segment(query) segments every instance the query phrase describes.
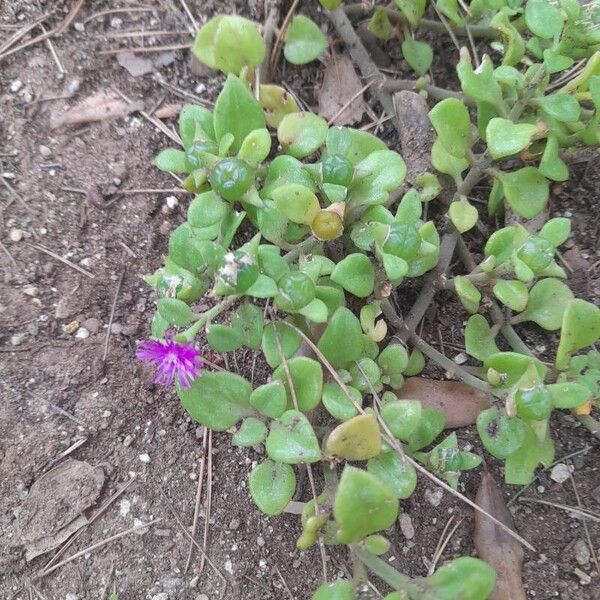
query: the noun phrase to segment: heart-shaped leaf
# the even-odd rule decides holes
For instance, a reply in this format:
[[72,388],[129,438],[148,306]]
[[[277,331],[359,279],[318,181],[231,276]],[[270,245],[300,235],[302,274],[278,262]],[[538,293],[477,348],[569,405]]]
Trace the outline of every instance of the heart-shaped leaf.
[[398,500],[390,489],[379,481],[377,477],[369,472],[346,465],[340,479],[334,504],[334,515],[339,528],[338,538],[341,543],[349,544],[359,540],[372,533],[385,529],[394,523],[398,513]]
[[284,54],[286,59],[291,63],[297,65],[305,64],[316,59],[324,52],[327,47],[327,39],[316,23],[309,18],[303,15],[295,15],[287,30],[285,37]]
[[[315,592],[311,600],[355,600],[355,588],[354,584],[346,580],[338,580],[334,582],[322,584]],[[323,3],[331,3],[332,0],[319,0]]]
[[258,387],[250,394],[249,403],[262,414],[273,419],[281,416],[285,410],[287,405],[287,397],[284,384],[280,380],[276,380]]
[[254,417],[248,417],[242,421],[242,423],[238,431],[232,436],[232,444],[244,447],[257,445],[266,439],[267,432],[267,427],[262,421]]
[[432,165],[433,165],[435,169],[452,177],[456,180],[458,179],[463,171],[468,168],[469,164],[468,160],[463,157],[455,157],[448,152],[438,138],[435,141],[432,147],[431,154]]
[[321,453],[317,439],[312,426],[303,413],[295,410],[288,410],[278,419],[272,422],[270,431],[266,441],[266,451],[269,457],[275,461],[288,464],[311,463],[318,462],[321,458]]
[[525,7],[525,21],[529,30],[540,38],[551,39],[561,34],[563,23],[563,19],[560,9],[546,0],[528,0]]
[[539,166],[540,172],[546,177],[554,181],[567,181],[569,174],[568,167],[560,157],[559,154],[559,145],[557,136],[549,134]]
[[229,326],[218,324],[210,324],[207,328],[207,342],[215,351],[224,353],[231,352],[235,350],[243,345],[243,336],[239,331]]
[[[286,325],[282,322],[275,322],[266,325],[263,332],[262,345],[262,350],[266,360],[270,367],[274,369],[281,364],[281,354],[287,359],[291,358],[296,352],[302,343],[302,339],[298,333]],[[279,350],[279,345],[281,348],[281,352]]]
[[433,52],[431,46],[425,42],[416,40],[409,36],[407,36],[401,45],[402,53],[406,61],[415,72],[420,75],[424,75],[429,69],[432,63],[433,57]]
[[564,283],[557,279],[551,278],[547,278],[539,281],[533,286],[529,293],[529,298],[526,309],[514,321],[532,321],[536,323],[546,330],[553,331],[559,329],[563,321],[563,316],[570,302],[574,297],[573,293]]
[[262,512],[271,516],[281,514],[293,497],[296,487],[296,479],[293,468],[289,465],[267,459],[252,470],[249,476],[249,489],[253,500]]
[[448,212],[451,220],[455,227],[460,233],[464,233],[474,227],[478,219],[478,211],[473,205],[469,203],[467,199],[463,197],[460,200],[454,201],[450,204]]
[[500,279],[494,284],[493,289],[494,296],[503,304],[516,312],[520,312],[524,310],[527,305],[528,299],[528,291],[527,287],[523,282],[516,280],[508,280]]
[[369,23],[369,29],[374,36],[382,40],[388,40],[392,38],[394,34],[394,30],[387,14],[381,7],[375,9]]
[[354,165],[358,164],[373,152],[388,149],[384,142],[375,136],[367,132],[347,127],[331,127],[327,133],[326,144],[327,154],[330,155],[338,154],[345,157]]
[[581,299],[573,299],[568,304],[564,313],[562,322],[559,346],[557,350],[556,359],[556,367],[560,370],[565,369],[568,365],[571,354],[582,348],[595,343],[600,337],[600,308],[591,303]]
[[500,159],[520,152],[529,146],[533,137],[537,131],[536,125],[527,123],[521,123],[515,124],[506,119],[500,118],[492,118],[489,122],[486,129],[486,139],[489,152],[494,159]]
[[513,172],[501,172],[497,174],[500,179],[502,184],[505,196],[512,210],[518,215],[524,218],[529,219],[533,218],[543,211],[548,200],[549,194],[549,181],[534,167],[525,167]]
[[514,352],[500,352],[486,358],[483,365],[488,369],[492,369],[501,375],[501,384],[494,384],[502,389],[506,389],[515,385],[533,363],[542,382],[545,378],[547,370],[542,363],[533,357]]
[[327,439],[326,450],[330,455],[353,461],[367,460],[376,456],[381,452],[381,435],[375,414],[361,414],[350,419],[339,425],[332,431]]
[[345,367],[357,360],[362,356],[363,348],[363,338],[361,325],[357,317],[348,309],[344,307],[340,307],[335,311],[330,320],[318,343],[318,348],[332,365],[337,368]]
[[381,417],[393,435],[399,439],[406,440],[417,428],[421,419],[422,413],[421,403],[417,400],[393,400],[385,403],[381,409]]
[[559,121],[568,123],[578,121],[581,113],[581,108],[578,101],[572,95],[561,93],[556,93],[551,95],[542,97],[536,99],[542,110]]
[[248,381],[241,377],[227,372],[207,372],[195,380],[188,389],[178,388],[177,392],[185,409],[195,421],[211,429],[218,431],[227,430],[245,416],[249,416],[253,412],[249,402],[251,387]]
[[261,84],[260,87],[259,101],[264,110],[266,120],[268,125],[273,128],[277,128],[284,116],[291,113],[298,112],[298,106],[292,94],[280,86],[269,84]]
[[[320,363],[310,358],[301,356],[291,358],[287,361],[287,365],[295,394],[299,410],[304,412],[309,411],[317,406],[321,398],[322,393],[323,377],[322,367]],[[292,392],[284,365],[280,365],[273,373],[273,379],[281,381],[285,386],[288,398],[288,407],[294,406]]]
[[328,412],[335,418],[341,421],[346,421],[357,415],[357,410],[356,406],[362,406],[363,398],[361,393],[354,387],[346,386],[350,395],[350,398],[338,384],[334,383],[324,383],[323,390],[322,402]]
[[468,277],[464,276],[456,276],[453,281],[456,293],[459,299],[467,311],[472,314],[477,312],[479,308],[479,304],[481,300],[481,294]]
[[463,102],[455,98],[448,98],[437,103],[429,113],[430,120],[437,134],[440,143],[448,153],[457,158],[463,158],[471,146],[472,141],[471,134],[471,123],[469,113]]
[[504,459],[515,452],[524,443],[526,432],[526,425],[522,420],[516,417],[512,418],[508,417],[504,412],[500,412],[496,407],[492,407],[480,413],[477,419],[477,429],[481,440],[485,448],[494,456],[501,459]]
[[468,319],[465,331],[465,349],[468,354],[483,362],[489,356],[500,351],[496,344],[489,325],[486,319],[483,315],[475,314]]
[[251,132],[265,127],[265,120],[262,108],[245,84],[235,75],[229,75],[216,101],[214,111],[214,126],[216,138],[218,142],[228,134],[232,134],[234,139],[231,148],[232,152],[237,153],[247,135]]
[[405,499],[411,496],[416,487],[417,481],[417,475],[413,466],[396,452],[386,452],[368,461],[367,470],[392,491],[397,498],[401,499]]
[[310,112],[294,112],[284,116],[279,125],[277,131],[278,140],[282,145],[286,153],[296,158],[300,159],[310,155],[320,148],[325,141],[327,134],[328,126],[325,120]]
[[332,280],[340,285],[349,292],[360,298],[364,298],[368,296],[373,292],[374,286],[375,271],[372,263],[366,255],[361,253],[354,253],[348,255],[336,265],[331,275]]
[[491,59],[488,55],[484,55],[480,65],[475,71],[471,64],[470,58],[462,57],[457,66],[457,73],[464,93],[474,99],[492,106],[499,110],[502,106],[503,96],[501,87],[494,77],[494,66]]
[[579,383],[571,382],[563,382],[545,386],[550,394],[553,402],[554,407],[562,409],[572,409],[583,405],[592,398],[592,392],[587,386]]

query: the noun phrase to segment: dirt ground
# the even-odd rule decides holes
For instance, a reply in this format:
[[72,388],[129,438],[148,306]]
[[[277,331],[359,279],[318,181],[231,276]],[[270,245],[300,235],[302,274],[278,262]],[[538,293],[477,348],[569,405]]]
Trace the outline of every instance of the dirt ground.
[[[141,55],[155,61],[150,73],[134,77],[114,58],[99,51],[122,46],[189,44],[189,18],[178,1],[163,0],[152,10],[95,15],[117,5],[111,2],[86,2],[70,27],[48,45],[41,43],[25,49],[0,62],[0,415],[0,599],[80,600],[105,598],[115,590],[120,600],[155,599],[308,600],[322,577],[318,549],[302,553],[294,545],[300,529],[295,515],[266,518],[253,506],[246,488],[246,477],[261,451],[233,447],[227,434],[214,434],[212,448],[212,507],[207,547],[209,560],[201,571],[201,555],[196,549],[188,572],[184,572],[203,452],[204,431],[191,422],[173,393],[153,386],[148,372],[133,358],[137,340],[148,336],[154,297],[141,277],[160,266],[170,231],[184,219],[189,196],[178,193],[121,193],[138,188],[171,190],[178,182],[152,167],[152,158],[171,141],[139,112],[83,126],[50,126],[66,108],[98,92],[117,90],[149,111],[183,101],[182,92],[213,101],[223,77],[193,68],[187,49]],[[103,483],[84,512],[89,519],[125,484],[129,487],[78,535],[61,560],[133,528],[137,530],[84,553],[42,577],[37,577],[55,551],[26,561],[23,543],[22,514],[33,484],[53,467],[70,459],[89,463]],[[588,600],[600,597],[600,578],[589,555],[583,521],[557,508],[516,502],[512,506],[517,529],[537,550],[525,554],[524,578],[529,596],[537,599]],[[473,553],[473,511],[422,480],[414,496],[402,505],[415,530],[410,540],[394,527],[389,563],[412,575],[424,575],[448,519],[460,523],[441,559]],[[600,161],[589,159],[573,166],[573,182],[556,188],[551,212],[573,217],[573,234],[564,257],[574,268],[571,281],[577,293],[591,299],[598,298]],[[558,457],[574,454],[574,478],[581,504],[600,513],[598,443],[571,416],[559,415],[553,422]],[[65,17],[72,2],[11,0],[0,4],[0,41],[52,10],[45,26],[52,27]],[[439,328],[448,347],[462,347],[460,324],[465,317],[442,297],[426,316],[425,337],[437,343]],[[262,22],[263,0],[233,3],[208,0],[186,2],[198,21],[231,8]],[[523,495],[574,506],[578,500],[570,481],[560,485],[541,472],[538,481]],[[286,67],[286,82],[311,107],[320,71]],[[328,576],[347,573],[350,561],[344,552],[328,550]],[[52,494],[40,498],[36,517],[44,528],[52,531]],[[531,327],[522,329],[542,358],[553,342]],[[115,37],[123,31],[174,30],[184,34],[123,39]],[[464,474],[464,493],[473,498],[479,481],[477,471]],[[589,521],[591,545],[600,555],[600,525]],[[472,429],[459,431],[461,441],[482,450]],[[196,537],[201,545],[205,511],[201,509]],[[146,6],[124,0],[117,7],[132,9]],[[104,361],[105,345],[112,308],[115,312]],[[488,465],[501,482],[500,466],[493,460]],[[246,355],[236,356],[240,369],[249,368]],[[518,490],[504,485],[507,498]],[[58,261],[50,252],[67,259],[70,264]],[[53,51],[65,72],[61,75]]]

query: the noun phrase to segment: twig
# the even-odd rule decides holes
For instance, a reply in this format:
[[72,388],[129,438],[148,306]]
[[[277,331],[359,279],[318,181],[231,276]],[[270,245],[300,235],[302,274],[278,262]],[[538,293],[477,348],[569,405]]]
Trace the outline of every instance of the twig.
[[[90,36],[94,39],[121,39],[125,38],[148,37],[172,36],[189,35],[190,31],[186,30],[135,30],[133,31],[128,31],[109,33],[101,33]],[[125,47],[123,50],[127,50]]]
[[154,46],[126,48],[111,48],[97,52],[98,55],[115,55],[124,52],[145,53],[149,53],[171,51],[191,48],[194,44],[188,43],[180,44],[158,46]]
[[474,106],[474,102],[469,98],[465,97],[461,92],[446,89],[427,83],[428,78],[424,77],[417,80],[405,79],[386,79],[382,84],[383,89],[389,92],[393,92],[405,90],[414,91],[424,90],[433,98],[437,100],[442,100],[448,98],[456,98],[462,101],[469,106]]
[[163,519],[159,518],[146,523],[140,523],[131,528],[109,537],[72,555],[44,572],[44,576],[53,572],[59,568],[88,553],[90,553],[99,548],[111,542],[115,541],[140,529],[149,527],[161,521]]
[[288,12],[285,17],[281,27],[279,30],[270,58],[269,65],[269,79],[272,78],[278,62],[282,47],[284,38],[291,19],[299,3],[299,0],[294,0]]
[[567,505],[545,501],[544,500],[526,497],[526,498],[521,497],[518,502],[540,504],[560,509],[580,516],[591,520],[600,523],[600,515],[592,512],[582,507],[575,507]]
[[433,7],[437,15],[448,34],[456,48],[460,53],[460,48],[461,46],[456,36],[453,31],[448,22],[438,9],[434,3]]
[[107,330],[106,331],[102,361],[105,362],[108,355],[110,335],[116,307],[118,298],[121,288],[125,273],[125,268],[121,273],[118,279],[111,309]]
[[194,32],[198,30],[199,27],[197,22],[187,4],[185,0],[180,0],[181,5],[183,6],[184,10],[186,13],[191,22],[193,29]]
[[59,35],[63,33],[69,26],[73,21],[80,10],[83,6],[85,0],[76,0],[73,5],[71,9],[65,18],[55,31],[53,35]]
[[435,570],[437,564],[450,540],[462,522],[461,518],[453,527],[445,538],[444,537],[455,515],[451,516],[443,530],[432,558],[432,560],[428,570],[428,575],[432,575]]
[[203,537],[203,544],[201,557],[201,561],[199,569],[199,575],[203,572],[205,562],[207,558],[206,549],[207,551],[208,536],[210,521],[210,517],[212,502],[212,430],[208,429],[208,449],[207,453],[208,457],[207,462],[207,491],[205,507],[205,517]]
[[132,12],[153,12],[158,9],[155,7],[141,6],[143,7],[120,8],[103,10],[93,14],[86,18],[83,23],[86,24],[92,20],[104,16],[111,14],[125,13]]
[[[45,41],[52,56],[61,74],[64,75],[66,71],[63,66],[53,45],[49,36]],[[43,24],[39,24],[41,29],[44,34],[48,33]]]
[[[271,7],[269,13],[263,27],[263,37],[266,49],[265,56],[270,58],[273,43],[273,39],[277,25],[279,20],[281,0],[272,0]],[[263,61],[263,63],[260,67],[259,80],[262,83],[268,83],[269,79],[269,70],[267,61]]]
[[59,261],[89,278],[94,279],[95,277],[93,274],[65,258],[64,258],[43,246],[38,244],[34,244],[26,242],[27,245],[36,249]]
[[4,43],[0,44],[0,55],[28,33],[49,18],[52,13],[46,13],[32,22],[26,25],[20,29],[7,39]]
[[197,95],[182,89],[166,81],[157,73],[154,78],[157,83],[161,86],[169,90],[174,94],[185,99],[190,99],[206,107],[212,107],[213,103]]
[[600,439],[600,423],[595,419],[589,415],[575,415],[582,425],[587,428],[592,435],[598,439]]
[[276,564],[274,568],[280,579],[286,592],[291,600],[295,600],[295,599],[280,571],[277,565]]
[[[200,506],[204,477],[204,471],[206,462],[207,444],[207,428],[204,428],[202,446],[203,452],[201,460],[198,481],[194,512],[191,535],[192,539],[194,539],[197,526],[198,517],[200,510]],[[192,558],[194,545],[190,540],[190,547],[189,545],[188,555],[183,573],[187,573]]]

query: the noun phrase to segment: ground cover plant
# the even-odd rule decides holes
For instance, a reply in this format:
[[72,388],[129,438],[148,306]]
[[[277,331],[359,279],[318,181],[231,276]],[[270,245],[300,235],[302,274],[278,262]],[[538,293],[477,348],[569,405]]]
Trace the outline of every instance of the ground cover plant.
[[[364,76],[373,70],[369,55],[360,51],[350,18],[370,16],[370,32],[387,43],[396,41],[418,80],[385,80],[373,87],[384,109],[389,111],[391,90],[416,90],[430,100],[428,119],[435,134],[426,170],[407,174],[408,159],[368,132],[348,127],[331,127],[324,118],[299,108],[297,100],[276,83],[265,83],[270,42],[251,21],[235,15],[216,15],[201,28],[192,51],[201,62],[228,75],[212,112],[196,104],[183,107],[178,127],[183,148],[164,149],[155,159],[158,169],[181,175],[183,188],[196,194],[188,208],[187,221],[172,232],[164,265],[146,279],[159,296],[150,339],[140,344],[138,357],[157,366],[156,382],[174,386],[191,418],[215,431],[232,431],[232,443],[241,446],[265,445],[266,457],[249,475],[249,490],[258,508],[270,516],[282,513],[294,496],[300,474],[307,472],[311,499],[303,504],[300,547],[347,544],[355,567],[352,579],[324,583],[314,594],[315,600],[359,598],[372,572],[393,590],[386,598],[489,598],[496,585],[496,571],[481,560],[465,556],[437,569],[429,578],[409,579],[378,557],[390,548],[383,532],[395,522],[402,502],[414,492],[418,474],[456,491],[463,470],[480,468],[482,457],[460,447],[455,433],[443,436],[447,414],[397,392],[431,360],[494,401],[477,413],[477,430],[487,452],[504,462],[505,483],[528,485],[539,466],[550,467],[555,457],[550,420],[553,410],[571,410],[593,431],[592,408],[599,403],[600,358],[593,346],[600,337],[600,308],[572,294],[559,250],[571,233],[569,218],[546,216],[552,183],[569,179],[568,158],[582,146],[598,146],[600,97],[600,38],[596,5],[540,0],[433,3],[436,20],[425,18],[426,2],[397,0],[392,8],[321,2]],[[415,329],[437,290],[450,290],[465,311],[465,352],[478,363],[465,369],[420,338]],[[432,47],[417,38],[422,29],[470,39],[472,48],[462,47],[456,69],[460,90],[444,90],[430,84],[426,74],[432,61]],[[286,60],[295,66],[315,60],[326,50],[328,39],[307,15],[295,14],[277,38]],[[211,364],[196,347],[201,334],[214,352],[228,354],[242,347],[261,353],[273,373],[262,386]],[[514,326],[527,321],[559,336],[553,362],[542,362],[520,338]],[[406,315],[399,314],[396,300],[412,280],[424,280],[418,298]],[[472,189],[482,181],[490,183],[487,204],[478,211]],[[476,262],[461,236],[467,233],[478,240],[483,258]],[[456,250],[464,265],[464,273],[451,276],[447,271]],[[193,304],[202,298],[214,298],[213,307],[198,313]],[[477,55],[476,38],[486,40],[490,54]],[[504,534],[520,539],[507,525],[494,521]]]

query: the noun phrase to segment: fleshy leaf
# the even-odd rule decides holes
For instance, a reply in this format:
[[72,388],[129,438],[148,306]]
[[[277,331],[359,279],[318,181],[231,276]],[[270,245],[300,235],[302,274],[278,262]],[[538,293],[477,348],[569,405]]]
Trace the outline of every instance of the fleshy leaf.
[[270,431],[266,441],[266,451],[269,457],[275,461],[288,464],[311,463],[318,462],[321,458],[321,453],[317,439],[312,426],[303,413],[295,410],[288,410],[278,419],[272,422]]
[[340,285],[347,291],[360,298],[364,298],[370,295],[373,291],[374,287],[375,271],[372,263],[366,255],[361,253],[354,253],[348,255],[336,265],[331,275],[332,280]]
[[284,54],[286,59],[291,63],[296,65],[300,65],[308,63],[316,59],[324,52],[327,47],[327,39],[316,23],[309,18],[303,15],[295,15],[287,30],[285,37]]
[[506,119],[500,118],[494,118],[489,121],[486,130],[486,140],[491,156],[495,159],[503,158],[520,152],[529,146],[532,138],[537,131],[536,125],[527,123],[521,123],[515,124]]
[[292,498],[296,488],[296,479],[293,468],[289,465],[267,459],[252,470],[249,476],[249,488],[252,498],[260,510],[264,513],[271,516],[281,514]]
[[281,381],[275,380],[258,387],[251,394],[249,400],[250,404],[263,415],[272,418],[277,418],[281,416],[285,410],[287,405],[287,397],[285,387]]
[[483,361],[489,356],[498,352],[499,350],[492,335],[491,329],[485,317],[478,314],[470,316],[465,329],[465,351],[471,356]]
[[532,321],[536,323],[546,330],[553,331],[559,329],[563,321],[563,317],[568,305],[574,296],[570,289],[564,283],[557,279],[551,278],[547,278],[539,281],[535,284],[529,292],[529,298],[526,309],[516,318],[520,321]]
[[372,414],[362,414],[352,418],[337,426],[330,434],[327,439],[326,448],[328,454],[348,460],[356,461],[367,460],[379,455],[381,448],[381,434],[376,417]]
[[400,499],[405,499],[411,496],[416,487],[417,481],[417,477],[415,469],[408,461],[403,460],[401,456],[396,452],[386,452],[368,461],[367,470],[374,475],[393,492],[396,497]]
[[[323,374],[321,364],[310,358],[302,356],[297,356],[288,360],[287,364],[298,404],[299,411],[309,411],[316,407],[321,399],[323,380]],[[281,381],[285,386],[288,397],[288,407],[293,405],[293,399],[288,380],[286,370],[282,364],[273,372],[273,379]]]
[[357,317],[348,309],[344,307],[340,307],[335,311],[330,320],[318,343],[318,348],[332,365],[337,368],[344,367],[359,359],[362,355],[363,349],[363,338],[361,325]]
[[581,299],[574,299],[569,302],[563,316],[559,345],[556,356],[556,367],[560,370],[565,369],[568,365],[571,354],[583,348],[596,342],[600,337],[600,308],[591,303]]
[[232,443],[241,447],[253,446],[262,442],[266,438],[267,432],[267,427],[262,421],[254,417],[249,417],[243,420],[239,430],[232,436]]
[[320,117],[310,112],[294,112],[284,116],[280,122],[277,131],[278,138],[283,147],[285,152],[296,158],[300,159],[310,155],[321,147],[325,141],[327,134],[328,127],[326,121]]
[[513,172],[499,172],[498,176],[501,180],[505,196],[510,206],[516,214],[526,219],[530,219],[536,216],[544,210],[549,196],[549,183],[545,177],[534,167],[525,167]]
[[495,297],[503,304],[515,312],[520,312],[524,310],[527,305],[528,299],[528,291],[527,287],[523,282],[516,280],[508,280],[500,279],[493,285],[493,292]]

